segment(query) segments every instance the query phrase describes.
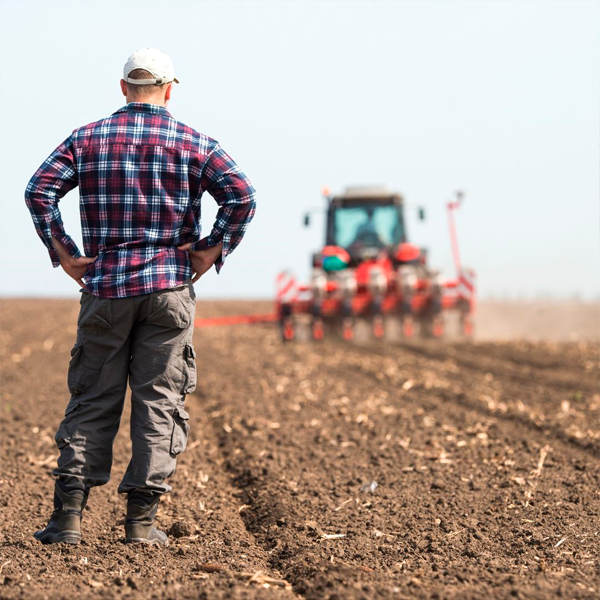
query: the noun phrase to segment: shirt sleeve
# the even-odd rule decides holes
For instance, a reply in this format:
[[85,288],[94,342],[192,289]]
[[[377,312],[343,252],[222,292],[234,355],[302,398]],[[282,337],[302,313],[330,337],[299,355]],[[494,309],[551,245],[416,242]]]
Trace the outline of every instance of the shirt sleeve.
[[78,180],[75,163],[72,138],[69,137],[46,159],[30,180],[25,191],[25,202],[31,214],[37,233],[48,250],[53,267],[61,266],[58,255],[52,244],[52,237],[57,238],[67,249],[73,257],[80,257],[81,253],[73,240],[65,232],[58,204],[63,196],[78,185]]
[[256,207],[255,196],[255,190],[249,180],[232,159],[218,144],[210,154],[202,171],[200,184],[203,191],[207,191],[215,200],[219,206],[215,222],[209,235],[192,244],[192,250],[202,250],[216,245],[222,242],[222,254],[215,264],[216,272],[220,272],[226,258],[240,243],[250,222],[254,216]]

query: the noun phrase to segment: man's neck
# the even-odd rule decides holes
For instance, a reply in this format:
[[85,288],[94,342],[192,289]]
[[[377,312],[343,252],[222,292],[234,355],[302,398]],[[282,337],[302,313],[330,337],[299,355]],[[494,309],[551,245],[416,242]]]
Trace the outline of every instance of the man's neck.
[[149,97],[141,98],[137,98],[133,99],[128,96],[126,99],[127,104],[134,102],[137,103],[142,103],[151,104],[163,107],[167,107],[167,103],[162,99],[153,98]]

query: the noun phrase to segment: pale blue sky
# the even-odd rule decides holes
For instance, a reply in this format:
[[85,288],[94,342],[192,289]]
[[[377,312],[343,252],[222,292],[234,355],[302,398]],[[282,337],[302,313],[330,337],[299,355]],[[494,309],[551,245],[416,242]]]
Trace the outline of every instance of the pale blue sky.
[[[118,84],[127,55],[142,46],[156,46],[171,55],[180,81],[168,109],[178,119],[220,141],[258,188],[258,211],[241,246],[229,258],[220,276],[211,273],[195,284],[199,297],[271,297],[276,273],[286,267],[308,278],[310,255],[322,244],[322,221],[318,216],[308,231],[300,226],[304,210],[324,205],[319,192],[325,184],[336,192],[351,184],[383,184],[406,195],[411,240],[429,248],[431,262],[449,275],[453,274],[444,203],[460,188],[468,193],[458,217],[463,262],[477,270],[481,295],[532,296],[543,293],[565,298],[577,293],[589,298],[600,293],[599,188],[600,4],[593,0],[359,1],[144,1],[1,1],[0,37],[0,138],[0,294],[78,297],[78,286],[59,269],[53,270],[46,251],[36,235],[22,196],[28,180],[42,161],[76,127],[111,114],[124,103]],[[81,244],[76,190],[60,202],[67,231]],[[206,194],[204,229],[209,229],[215,212],[213,199]],[[418,223],[414,206],[426,206],[428,219]]]

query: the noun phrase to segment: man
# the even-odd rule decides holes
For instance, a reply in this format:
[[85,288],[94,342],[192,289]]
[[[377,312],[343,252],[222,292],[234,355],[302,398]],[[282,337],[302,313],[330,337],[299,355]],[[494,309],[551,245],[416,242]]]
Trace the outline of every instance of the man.
[[[91,488],[108,483],[112,461],[112,445],[118,430],[128,381],[132,392],[131,423],[132,457],[118,490],[128,495],[125,541],[167,544],[167,535],[153,525],[160,497],[172,488],[164,482],[175,470],[176,458],[185,448],[189,428],[184,396],[194,390],[196,381],[195,354],[192,342],[195,299],[193,284],[214,264],[218,273],[227,257],[240,242],[255,211],[254,190],[250,182],[216,141],[175,120],[166,109],[176,80],[170,58],[158,50],[146,48],[133,53],[125,65],[121,89],[128,103],[110,117],[75,130],[45,161],[27,185],[26,200],[37,231],[48,250],[54,267],[61,266],[82,288],[77,335],[68,370],[68,385],[71,397],[55,438],[60,451],[55,482],[54,511],[46,528],[33,534],[42,543],[79,543],[81,515]],[[85,257],[64,230],[58,205],[60,198],[79,185],[81,218]],[[211,234],[201,239],[200,198],[206,190],[220,206]]]

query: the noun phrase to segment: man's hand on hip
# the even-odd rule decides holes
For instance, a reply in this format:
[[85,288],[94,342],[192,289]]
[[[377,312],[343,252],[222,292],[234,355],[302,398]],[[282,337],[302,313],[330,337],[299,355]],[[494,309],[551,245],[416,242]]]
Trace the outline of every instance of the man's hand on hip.
[[194,283],[205,273],[209,270],[221,255],[222,251],[222,243],[204,250],[195,251],[191,249],[191,242],[178,247],[178,249],[188,251],[190,256],[192,269],[194,275],[192,281]]
[[78,283],[81,287],[85,287],[85,284],[82,279],[87,269],[88,265],[94,262],[98,257],[83,257],[76,258],[72,256],[59,240],[53,237],[52,240],[53,245],[58,255],[62,267],[65,272]]

